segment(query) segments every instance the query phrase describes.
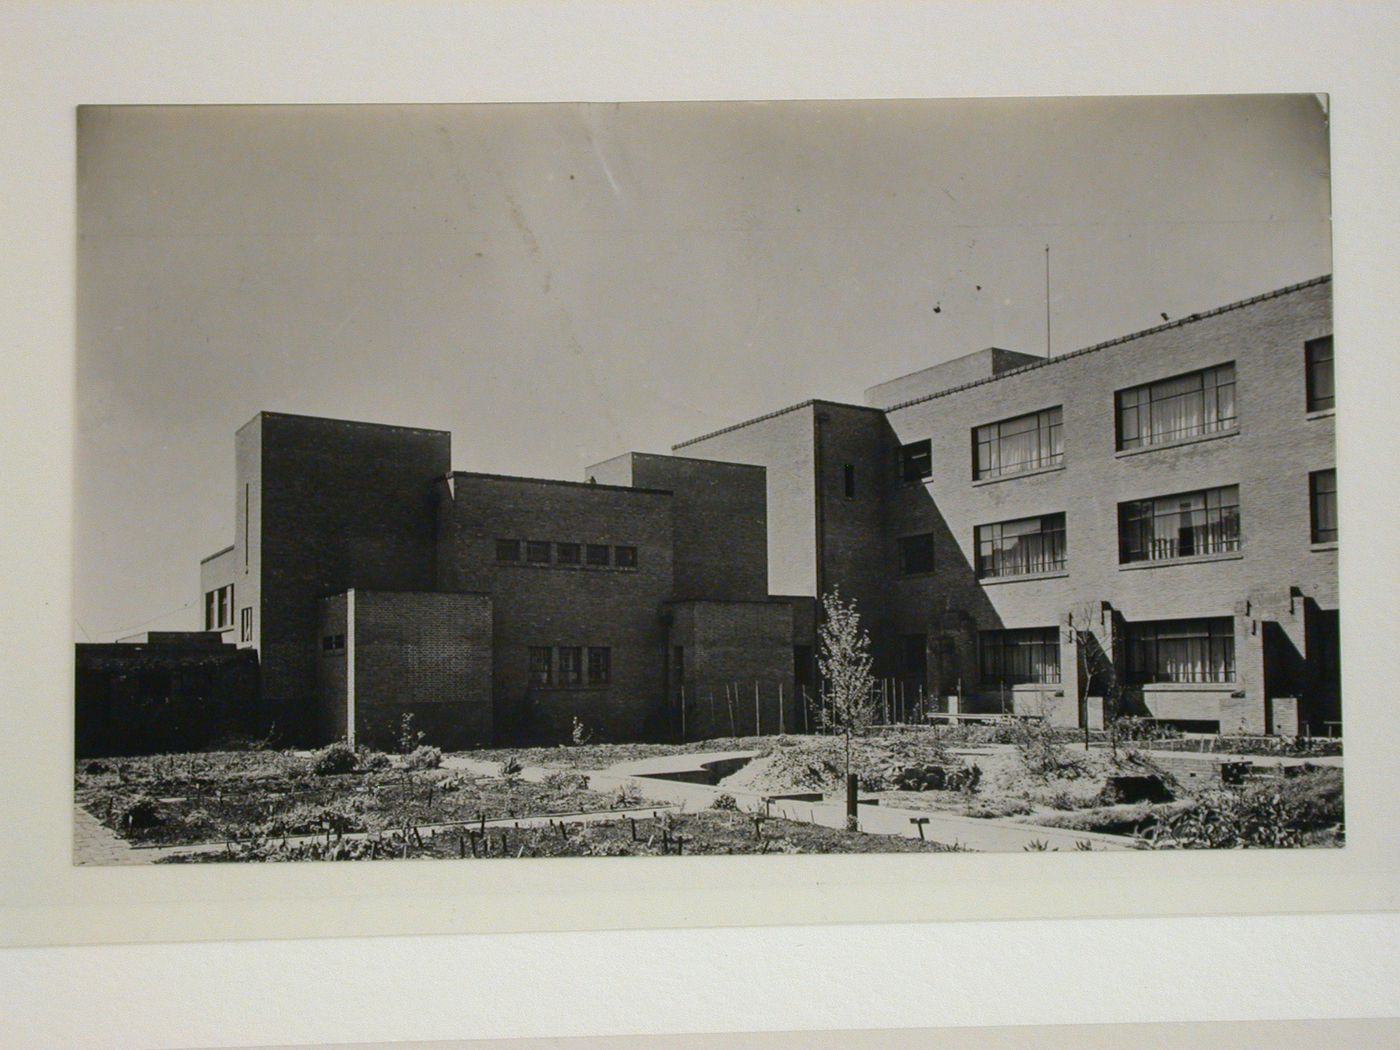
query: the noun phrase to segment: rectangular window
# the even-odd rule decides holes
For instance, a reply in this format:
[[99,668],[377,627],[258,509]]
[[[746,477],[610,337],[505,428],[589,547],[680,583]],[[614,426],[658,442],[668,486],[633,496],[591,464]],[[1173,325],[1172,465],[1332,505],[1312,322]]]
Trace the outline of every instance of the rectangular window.
[[1053,684],[1061,682],[1059,631],[1056,627],[998,630],[980,632],[979,641],[981,678],[985,684]]
[[519,562],[521,557],[520,541],[511,539],[496,539],[496,558],[498,562]]
[[564,646],[557,649],[558,677],[560,686],[574,686],[581,685],[583,680],[582,653],[582,648],[577,646]]
[[1237,425],[1234,364],[1231,363],[1120,391],[1116,395],[1118,432],[1117,449],[1126,450],[1206,435],[1232,429]]
[[1338,538],[1336,492],[1336,470],[1334,468],[1310,473],[1311,536],[1313,543],[1336,542]]
[[1307,396],[1307,411],[1318,411],[1335,408],[1333,360],[1333,339],[1331,335],[1308,341],[1305,345]]
[[1227,486],[1214,489],[1128,502],[1119,505],[1120,560],[1124,563],[1165,560],[1239,551],[1242,544],[1238,486]]
[[843,478],[844,496],[848,499],[854,499],[856,494],[855,469],[854,464],[845,464],[843,468]]
[[1063,435],[1062,407],[1057,407],[978,427],[974,431],[975,456],[974,465],[974,479],[993,478],[1059,465],[1063,462]]
[[555,548],[555,555],[556,563],[562,565],[577,565],[581,563],[582,549],[579,543],[556,543]]
[[230,584],[205,593],[204,622],[204,629],[210,631],[233,627],[233,610],[234,592],[233,585]]
[[343,633],[331,635],[323,636],[322,643],[323,650],[330,653],[341,652],[345,650],[345,635]]
[[609,647],[589,647],[587,655],[587,666],[588,684],[592,686],[606,685],[610,684],[611,664],[611,652]]
[[587,564],[591,566],[606,566],[610,564],[610,547],[606,545],[594,544],[588,544],[586,548],[586,556]]
[[529,647],[529,681],[532,686],[549,686],[553,684],[553,670],[552,649],[548,647]]
[[528,562],[548,564],[550,560],[551,544],[546,541],[526,541],[526,558]]
[[931,439],[912,442],[901,447],[901,479],[907,482],[914,482],[932,475]]
[[252,619],[253,611],[252,607],[244,607],[240,612],[240,642],[252,642]]
[[217,625],[217,591],[211,591],[205,594],[204,630],[208,631],[216,630]]
[[1230,683],[1235,681],[1234,625],[1231,617],[1128,623],[1126,632],[1127,680],[1132,684],[1167,682],[1194,683]]
[[633,546],[615,546],[614,551],[614,563],[617,567],[632,568],[637,567],[637,548]]
[[931,572],[934,567],[934,546],[932,533],[902,537],[898,540],[900,573],[907,575]]
[[1059,513],[979,526],[976,530],[977,574],[979,578],[992,578],[1063,570],[1066,565],[1066,537],[1065,514]]

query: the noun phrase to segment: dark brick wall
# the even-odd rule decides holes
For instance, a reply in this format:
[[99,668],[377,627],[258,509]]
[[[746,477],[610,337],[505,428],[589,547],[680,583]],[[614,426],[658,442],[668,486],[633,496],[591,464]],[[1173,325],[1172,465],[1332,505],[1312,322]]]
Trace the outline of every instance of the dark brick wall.
[[[666,714],[665,649],[667,636],[660,609],[672,593],[672,498],[668,492],[460,473],[440,485],[439,589],[489,592],[493,597],[493,688],[496,740],[568,741],[575,716],[599,739],[631,740],[661,731]],[[499,538],[634,546],[638,549],[637,568],[601,568],[497,563],[495,545]],[[538,687],[529,683],[528,651],[531,646],[591,646],[611,648],[611,683],[605,687]]]
[[391,593],[355,590],[347,597],[353,601],[353,629],[347,645],[354,664],[354,709],[357,743],[383,748],[395,746],[404,714],[413,715],[412,730],[425,733],[424,742],[451,750],[488,745],[492,739],[492,600],[481,594]]
[[[246,483],[257,506],[248,577],[258,576],[255,622],[263,670],[263,698],[280,729],[292,740],[315,740],[318,600],[354,587],[373,590],[431,590],[435,581],[435,480],[450,468],[450,436],[443,432],[263,413],[240,433],[240,469],[256,454],[259,469],[239,477],[239,499]],[[239,594],[240,606],[253,596]]]
[[[799,711],[794,699],[792,606],[781,602],[737,602],[693,601],[673,603],[670,645],[684,648],[685,735],[688,740],[731,734],[731,729],[740,735],[776,732],[783,724],[790,733],[799,727]],[[679,732],[679,713],[672,731]]]
[[766,478],[763,467],[683,457],[630,453],[588,468],[587,475],[599,482],[672,491],[673,511],[674,597],[678,600],[709,598],[729,600],[760,600],[767,596]]
[[816,596],[815,516],[813,406],[807,404],[705,438],[675,446],[677,455],[727,462],[754,464],[765,467],[768,549],[768,592]]

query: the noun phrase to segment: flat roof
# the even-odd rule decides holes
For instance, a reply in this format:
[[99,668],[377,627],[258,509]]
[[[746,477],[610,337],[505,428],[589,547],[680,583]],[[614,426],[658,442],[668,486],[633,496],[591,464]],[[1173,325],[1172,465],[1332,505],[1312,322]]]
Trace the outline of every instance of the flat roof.
[[673,490],[644,488],[558,479],[539,478],[454,470],[439,480],[446,480],[452,477],[462,477],[529,484],[563,486],[586,489],[668,496],[674,495]]
[[1309,288],[1331,282],[1331,273],[1321,276],[1171,321],[1050,358],[1040,360],[978,379],[892,405],[882,411],[893,412],[967,389],[998,381],[1038,369],[1052,366],[1063,361],[1124,344],[1145,337],[1178,328],[1229,312]]
[[213,560],[234,550],[234,543],[229,545],[199,560],[201,565]]
[[809,399],[802,402],[700,435],[672,445],[673,450],[682,448],[783,415],[809,407],[817,405],[871,412],[880,412],[884,410],[871,406],[846,403],[823,399]]
[[287,419],[361,427],[450,436],[450,431],[373,422],[312,415],[261,410],[237,429],[243,430],[263,416],[277,419]]

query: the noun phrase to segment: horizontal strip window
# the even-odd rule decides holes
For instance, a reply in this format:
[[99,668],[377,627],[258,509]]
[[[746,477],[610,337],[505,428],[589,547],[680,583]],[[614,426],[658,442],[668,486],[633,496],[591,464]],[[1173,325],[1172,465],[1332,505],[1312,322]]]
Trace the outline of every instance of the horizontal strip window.
[[504,564],[527,564],[539,566],[551,565],[570,567],[610,567],[633,569],[638,568],[639,548],[634,545],[585,544],[577,542],[558,542],[499,538],[495,542],[496,562]]
[[974,449],[974,480],[1000,477],[1060,465],[1063,461],[1063,407],[1057,407],[978,427],[973,431]]
[[1331,335],[1308,341],[1305,345],[1307,411],[1321,411],[1335,408],[1333,349],[1333,337]]
[[1236,679],[1234,625],[1231,617],[1141,622],[1126,624],[1126,676],[1129,684],[1178,683],[1233,683]]
[[1066,565],[1066,534],[1064,513],[1048,515],[978,526],[976,530],[977,574],[980,579],[1022,575],[1063,570]]
[[1234,364],[1231,363],[1116,392],[1117,447],[1120,451],[1204,436],[1233,428],[1237,425]]
[[584,686],[599,687],[611,684],[611,647],[591,646],[533,646],[528,648],[528,675],[531,686],[545,688],[556,687],[563,688]]
[[1337,514],[1337,491],[1336,470],[1333,468],[1311,473],[1309,477],[1310,489],[1311,525],[1311,538],[1313,543],[1335,543],[1338,539]]
[[1119,505],[1120,560],[1123,564],[1151,561],[1161,561],[1240,551],[1242,543],[1238,485],[1128,502]]
[[1056,684],[1061,682],[1059,629],[1054,627],[984,631],[979,633],[980,668],[982,681],[987,684]]
[[902,537],[898,541],[899,568],[902,575],[911,575],[932,572],[934,568],[934,546],[932,532],[910,536]]

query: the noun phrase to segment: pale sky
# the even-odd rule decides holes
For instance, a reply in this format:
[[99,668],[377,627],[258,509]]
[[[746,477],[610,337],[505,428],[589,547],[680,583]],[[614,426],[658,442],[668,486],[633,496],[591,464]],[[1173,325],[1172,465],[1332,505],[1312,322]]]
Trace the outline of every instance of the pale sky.
[[1327,116],[1313,95],[1056,100],[560,105],[87,108],[79,118],[75,639],[101,641],[138,630],[198,627],[198,560],[233,539],[233,431],[262,409],[452,430],[454,468],[580,479],[585,465],[629,450],[665,452],[677,441],[815,396],[859,403],[871,384],[988,346],[1045,352],[1044,245],[1052,245],[1052,350],[1057,354],[1331,271]]

